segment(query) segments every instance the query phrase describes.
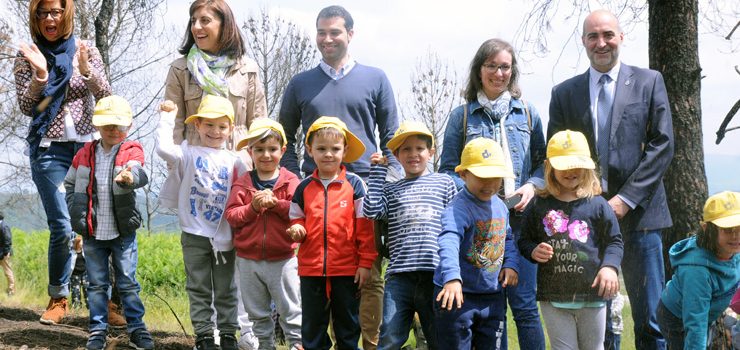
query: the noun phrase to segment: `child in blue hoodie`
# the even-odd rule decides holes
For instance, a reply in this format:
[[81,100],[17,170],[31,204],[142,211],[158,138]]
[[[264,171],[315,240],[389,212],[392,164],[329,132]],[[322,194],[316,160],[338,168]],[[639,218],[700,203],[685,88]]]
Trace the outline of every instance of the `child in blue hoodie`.
[[678,349],[706,349],[708,327],[712,321],[716,320],[730,303],[740,278],[740,210],[740,193],[726,191],[709,197],[704,207],[701,228],[695,235],[678,242],[671,247],[669,253],[671,265],[674,273],[663,292],[657,311],[657,320],[669,350]]
[[492,139],[478,138],[469,142],[462,151],[461,163],[455,170],[465,182],[464,189],[455,196],[442,215],[442,231],[438,238],[440,262],[434,273],[436,301],[434,305],[436,330],[440,335],[437,340],[439,349],[502,349],[505,335],[506,303],[503,288],[518,283],[518,253],[514,244],[508,220],[508,208],[497,195],[504,177],[514,177],[513,171],[505,164],[502,148]]

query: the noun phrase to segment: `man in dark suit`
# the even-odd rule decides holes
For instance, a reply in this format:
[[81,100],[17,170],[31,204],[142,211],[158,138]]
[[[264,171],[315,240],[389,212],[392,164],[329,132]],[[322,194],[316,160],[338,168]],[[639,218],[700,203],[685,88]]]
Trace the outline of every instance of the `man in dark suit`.
[[608,11],[598,10],[588,15],[584,22],[582,40],[591,64],[590,70],[553,87],[549,113],[548,139],[556,132],[567,129],[580,131],[587,136],[593,157],[598,160],[604,187],[604,195],[619,219],[624,242],[623,275],[631,306],[634,325],[636,349],[666,349],[655,318],[655,311],[659,302],[664,283],[664,265],[662,251],[661,230],[672,225],[662,178],[673,157],[673,130],[669,102],[662,76],[659,72],[622,64],[619,60],[619,51],[624,35],[615,16]]

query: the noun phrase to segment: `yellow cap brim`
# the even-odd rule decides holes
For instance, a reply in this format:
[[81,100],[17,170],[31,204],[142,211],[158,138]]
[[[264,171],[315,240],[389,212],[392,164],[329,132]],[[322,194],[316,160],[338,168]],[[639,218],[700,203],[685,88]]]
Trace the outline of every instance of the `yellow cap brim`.
[[343,158],[343,162],[347,163],[351,163],[361,158],[365,152],[366,149],[364,145],[361,140],[348,130],[345,130],[346,139],[348,148]]
[[105,115],[93,115],[92,120],[92,124],[99,127],[107,125],[111,125],[130,126],[132,123],[132,119],[127,116]]
[[[388,141],[387,146],[394,153],[405,141],[409,137],[415,135],[422,135],[432,137],[432,141],[433,140],[433,136],[427,133],[418,131],[411,131],[394,136],[392,139]],[[434,147],[434,140],[432,142],[432,147]]]
[[222,113],[200,113],[192,115],[191,116],[185,119],[184,124],[188,124],[192,123],[199,118],[213,119],[217,119],[222,117],[226,117],[229,118],[230,122],[233,123],[233,119],[227,115]]
[[347,163],[351,163],[361,158],[365,151],[365,146],[360,139],[347,129],[342,128],[342,127],[332,123],[333,124],[325,124],[318,126],[312,125],[307,132],[305,138],[305,145],[309,147],[308,141],[311,134],[323,128],[333,128],[344,133],[346,142],[348,149],[343,158],[343,162]]
[[238,142],[236,146],[236,150],[239,151],[245,147],[249,144],[250,139],[246,138]]
[[548,158],[548,161],[553,168],[557,170],[584,169],[595,169],[595,164],[590,157],[580,156],[574,156],[557,156]]
[[281,135],[282,139],[282,143],[281,146],[286,146],[287,142],[285,134],[281,131],[273,128],[262,128],[259,130],[250,130],[247,134],[244,139],[243,139],[237,144],[236,149],[237,151],[243,149],[241,148],[247,147],[251,140],[258,139],[262,138],[266,134],[271,131],[274,131]]
[[480,178],[515,178],[513,172],[505,167],[496,165],[466,167],[459,165],[455,168],[455,172],[460,172],[466,170],[470,171],[471,173]]
[[724,228],[730,228],[740,226],[740,213],[736,213],[731,215],[715,219],[711,221],[714,224],[719,227]]

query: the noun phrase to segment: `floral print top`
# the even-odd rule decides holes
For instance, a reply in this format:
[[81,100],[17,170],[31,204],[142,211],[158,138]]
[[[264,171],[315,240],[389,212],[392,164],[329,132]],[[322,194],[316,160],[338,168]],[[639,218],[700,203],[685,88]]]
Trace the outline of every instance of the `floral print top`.
[[551,196],[549,197],[535,197],[525,212],[521,235],[518,244],[522,256],[534,262],[531,258],[532,252],[538,244],[545,242],[552,246],[554,251],[553,257],[547,262],[539,264],[537,282],[537,300],[556,302],[586,302],[603,300],[597,294],[597,289],[590,288],[601,266],[610,266],[619,270],[623,253],[623,245],[617,219],[612,209],[603,197],[584,198],[565,203]]

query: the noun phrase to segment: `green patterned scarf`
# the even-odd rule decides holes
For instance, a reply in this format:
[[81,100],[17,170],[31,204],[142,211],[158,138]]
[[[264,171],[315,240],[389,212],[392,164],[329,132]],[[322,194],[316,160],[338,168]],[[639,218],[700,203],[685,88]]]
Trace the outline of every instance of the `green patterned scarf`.
[[215,95],[224,97],[228,97],[228,85],[225,77],[229,69],[235,64],[235,60],[226,56],[217,56],[211,55],[201,50],[194,44],[187,55],[187,65],[188,69],[199,85],[207,94]]

